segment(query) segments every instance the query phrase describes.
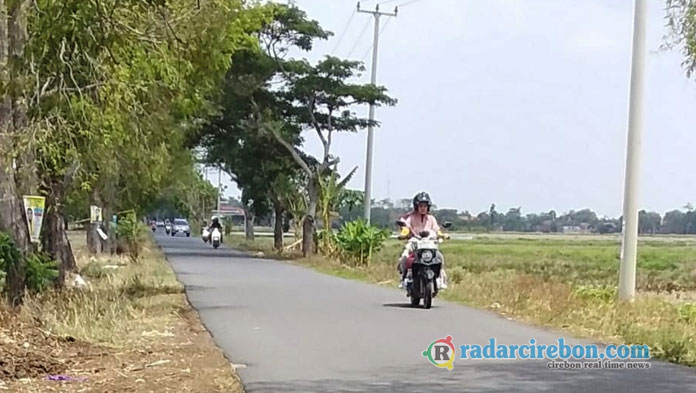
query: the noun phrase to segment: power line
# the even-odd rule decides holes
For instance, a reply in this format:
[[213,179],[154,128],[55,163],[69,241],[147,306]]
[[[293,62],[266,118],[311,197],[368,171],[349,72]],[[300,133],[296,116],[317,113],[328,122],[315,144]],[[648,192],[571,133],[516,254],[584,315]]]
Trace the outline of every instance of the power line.
[[361,40],[366,31],[370,21],[371,20],[367,19],[362,30],[360,34],[356,40],[352,48],[346,57],[350,57],[354,51]]
[[338,39],[338,40],[332,52],[331,51],[332,56],[336,51],[337,50],[349,27],[356,13],[356,9],[353,9],[353,11],[350,16],[341,34]]
[[[423,0],[412,0],[401,4],[397,5],[398,8],[401,8],[412,4]],[[390,1],[394,1],[392,0],[387,0]]]
[[[374,45],[370,45],[365,52],[361,59],[362,62],[364,62],[367,57],[372,49]],[[381,37],[382,34],[392,19],[387,19],[387,22],[383,25],[378,34]]]

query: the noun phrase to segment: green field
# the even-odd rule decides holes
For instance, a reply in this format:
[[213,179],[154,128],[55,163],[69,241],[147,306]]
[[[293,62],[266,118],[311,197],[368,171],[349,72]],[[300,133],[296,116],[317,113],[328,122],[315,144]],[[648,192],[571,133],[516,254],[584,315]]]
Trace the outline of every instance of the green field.
[[[652,355],[677,363],[696,366],[696,245],[691,238],[647,238],[640,241],[637,282],[638,296],[633,304],[623,304],[616,301],[620,245],[614,237],[599,238],[527,235],[522,237],[490,235],[467,240],[453,240],[442,245],[450,282],[449,289],[441,294],[445,299],[495,311],[510,318],[564,330],[576,335],[613,343],[648,344]],[[336,261],[320,257],[301,259],[294,255],[284,256],[321,271],[343,277],[392,286],[397,285],[396,261],[403,243],[390,239],[366,269],[345,266]],[[232,236],[227,240],[234,246],[249,250],[260,250],[271,256],[272,238],[260,237],[253,243],[245,242],[238,236]]]

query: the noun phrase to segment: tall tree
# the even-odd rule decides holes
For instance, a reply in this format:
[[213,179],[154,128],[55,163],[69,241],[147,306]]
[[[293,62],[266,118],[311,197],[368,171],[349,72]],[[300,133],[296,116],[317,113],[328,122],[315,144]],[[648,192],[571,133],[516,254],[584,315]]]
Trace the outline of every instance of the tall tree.
[[[24,257],[29,248],[29,235],[25,215],[20,196],[17,191],[15,165],[15,158],[17,151],[18,131],[14,124],[12,104],[19,101],[16,86],[18,73],[16,64],[13,60],[17,47],[16,22],[19,15],[16,1],[6,3],[0,0],[0,83],[2,96],[0,98],[0,230],[8,232],[22,253],[19,263],[9,266],[6,278],[8,299],[11,304],[16,304],[22,301],[25,284],[25,272]],[[8,13],[12,15],[8,21]]]

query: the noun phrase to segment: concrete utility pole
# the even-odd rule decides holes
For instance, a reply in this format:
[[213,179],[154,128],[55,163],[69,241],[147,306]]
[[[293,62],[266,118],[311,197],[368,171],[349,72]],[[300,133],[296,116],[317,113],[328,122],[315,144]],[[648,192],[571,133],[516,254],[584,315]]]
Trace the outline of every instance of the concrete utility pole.
[[218,218],[220,218],[221,204],[221,197],[222,193],[221,180],[222,168],[218,166],[218,188],[217,209],[217,214]]
[[635,0],[632,60],[630,87],[629,114],[626,165],[623,214],[624,219],[618,294],[620,300],[633,301],[635,294],[638,227],[638,206],[640,161],[643,127],[645,57],[646,57],[645,43],[646,31],[646,0]]
[[[365,179],[365,196],[364,205],[365,209],[364,214],[365,220],[370,224],[371,214],[372,178],[373,142],[373,126],[370,124],[368,128],[367,153]],[[391,16],[396,17],[398,10],[395,6],[394,13],[387,13],[379,11],[379,4],[376,5],[374,11],[360,10],[360,2],[357,2],[357,12],[372,14],[374,17],[374,30],[373,47],[371,77],[371,84],[376,84],[377,63],[379,36],[379,24],[381,16]],[[374,121],[375,113],[375,105],[371,104],[369,110],[369,118],[371,124]]]

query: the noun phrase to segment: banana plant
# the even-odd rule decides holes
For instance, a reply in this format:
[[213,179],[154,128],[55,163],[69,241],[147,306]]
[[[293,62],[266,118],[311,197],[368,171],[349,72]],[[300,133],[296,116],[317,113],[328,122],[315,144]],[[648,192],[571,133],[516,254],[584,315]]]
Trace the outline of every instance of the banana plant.
[[340,201],[340,197],[347,184],[352,178],[357,170],[357,166],[352,169],[343,179],[339,181],[339,174],[337,164],[334,165],[326,176],[318,177],[319,189],[319,208],[323,226],[323,230],[320,235],[322,252],[327,255],[332,255],[336,254],[335,240],[332,228],[333,219],[338,217],[338,209]]

